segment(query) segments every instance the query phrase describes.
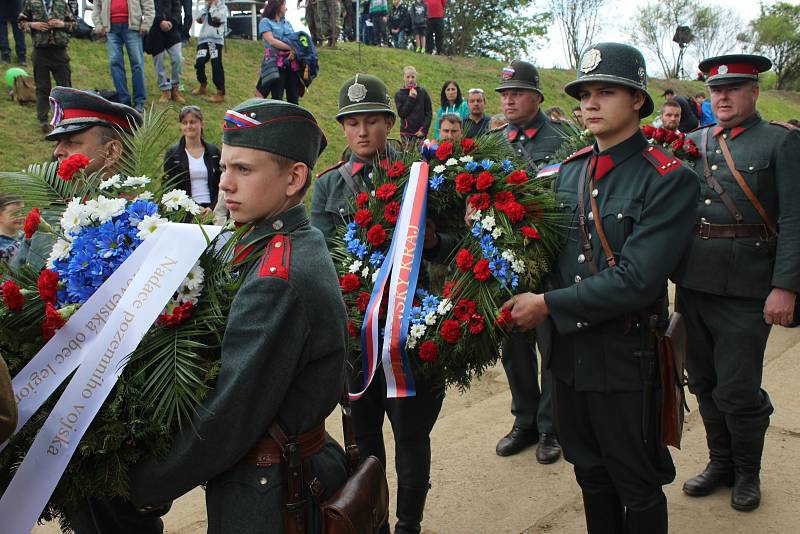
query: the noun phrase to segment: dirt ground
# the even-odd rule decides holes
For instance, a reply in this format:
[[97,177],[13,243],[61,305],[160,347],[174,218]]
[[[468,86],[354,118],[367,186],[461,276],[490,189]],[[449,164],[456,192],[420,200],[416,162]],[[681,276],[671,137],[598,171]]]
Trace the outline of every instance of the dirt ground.
[[[533,533],[566,534],[585,532],[581,499],[570,465],[562,460],[550,466],[538,465],[533,448],[509,458],[498,457],[494,451],[496,441],[511,428],[510,395],[502,367],[498,364],[464,393],[449,391],[441,415],[432,434],[432,484],[423,525],[425,534],[476,533]],[[762,475],[762,506],[750,514],[734,511],[729,505],[729,490],[703,498],[688,498],[681,493],[681,483],[704,467],[707,455],[703,429],[696,406],[690,398],[691,413],[687,417],[682,450],[672,450],[677,470],[677,480],[665,489],[669,503],[671,531],[677,533],[767,534],[800,532],[800,484],[800,389],[797,385],[800,374],[800,330],[775,328],[769,340],[764,373],[764,387],[771,395],[775,410],[767,436]],[[197,488],[177,501],[165,519],[167,534],[189,534],[205,532],[205,512],[203,491]],[[341,442],[341,427],[338,412],[329,417],[327,427]],[[389,466],[393,465],[393,439],[387,423],[385,430]],[[57,534],[57,525],[48,524],[35,527],[34,534]],[[387,475],[393,499],[397,479],[392,468]]]

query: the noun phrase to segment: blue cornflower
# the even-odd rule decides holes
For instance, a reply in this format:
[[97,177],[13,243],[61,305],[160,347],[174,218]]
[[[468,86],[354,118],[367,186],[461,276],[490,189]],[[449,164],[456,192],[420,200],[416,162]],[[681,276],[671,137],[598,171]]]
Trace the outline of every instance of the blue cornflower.
[[511,285],[512,289],[514,289],[518,286],[519,282],[519,277],[517,274],[513,274],[511,277]]
[[472,235],[477,238],[481,238],[480,237],[482,233],[482,229],[481,226],[479,222],[475,222],[471,230]]
[[145,216],[152,216],[156,214],[158,209],[157,205],[155,203],[145,200],[137,200],[133,202],[126,208],[126,212],[132,225],[135,226],[144,219]]
[[478,167],[478,163],[474,162],[475,161],[470,161],[465,164],[465,169],[469,172],[474,172]]
[[360,240],[356,239],[352,239],[347,241],[346,248],[347,246],[347,251],[352,254],[356,254],[361,244]]
[[362,260],[363,260],[367,253],[367,248],[365,244],[360,244],[355,253],[358,258]]
[[415,290],[415,295],[420,298],[424,298],[430,294],[423,288],[419,288]]
[[409,321],[413,324],[420,324],[424,322],[424,317],[423,312],[421,307],[413,307],[409,315]]
[[429,182],[429,186],[431,190],[438,191],[443,183],[444,179],[444,175],[439,174],[431,178]]
[[513,164],[510,160],[506,159],[502,161],[502,171],[506,173],[510,173],[513,169]]
[[373,266],[378,267],[382,265],[385,260],[385,255],[378,251],[374,251],[370,257],[369,261]]
[[493,166],[494,162],[488,159],[485,159],[480,162],[481,167],[485,170],[488,170]]
[[436,310],[439,304],[439,299],[435,296],[430,294],[423,298],[422,305],[423,309],[427,312],[431,311]]
[[119,220],[108,221],[102,224],[99,229],[99,234],[96,240],[99,255],[103,258],[107,258],[119,254],[126,245],[126,239],[127,237],[125,225]]

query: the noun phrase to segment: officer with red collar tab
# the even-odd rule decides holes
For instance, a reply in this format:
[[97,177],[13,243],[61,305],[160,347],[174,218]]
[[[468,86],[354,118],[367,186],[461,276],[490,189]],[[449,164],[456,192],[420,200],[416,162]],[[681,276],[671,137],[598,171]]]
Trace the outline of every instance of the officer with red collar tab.
[[[532,336],[515,333],[503,342],[502,360],[512,395],[511,411],[515,419],[511,431],[497,443],[496,453],[501,456],[513,455],[538,442],[536,454],[538,463],[551,464],[561,457],[561,449],[554,428],[553,418],[551,377],[549,371],[544,370],[541,375],[541,389],[537,380],[538,364]],[[517,60],[501,71],[501,84],[495,90],[500,93],[503,112],[509,124],[501,131],[522,160],[528,161],[528,171],[535,175],[538,167],[546,165],[567,136],[539,109],[545,98],[540,88],[540,79],[537,69],[528,62]]]
[[788,326],[794,319],[796,295],[800,288],[800,212],[796,209],[800,201],[800,134],[791,125],[765,122],[755,109],[759,94],[758,73],[771,69],[770,59],[753,55],[727,55],[704,60],[700,65],[710,90],[712,107],[718,123],[689,134],[700,149],[701,158],[694,162],[701,190],[694,220],[694,235],[679,274],[674,279],[677,285],[676,302],[687,322],[688,345],[687,364],[690,390],[697,396],[711,458],[704,471],[684,484],[683,491],[690,496],[706,496],[720,486],[733,486],[730,506],[743,512],[757,508],[760,502],[759,474],[766,430],[773,407],[761,384],[765,346],[772,325]]
[[668,153],[648,144],[639,127],[640,120],[653,112],[653,100],[647,92],[645,63],[642,54],[632,46],[603,42],[590,47],[582,56],[576,79],[565,87],[566,93],[579,100],[587,129],[595,135],[596,143],[564,160],[554,186],[558,203],[563,209],[568,229],[553,269],[557,288],[541,294],[524,293],[504,303],[518,328],[525,330],[551,324],[552,346],[545,361],[553,375],[556,424],[566,459],[574,465],[575,476],[582,490],[588,533],[665,534],[668,528],[667,502],[661,486],[674,480],[675,470],[669,454],[658,438],[659,395],[653,384],[658,383],[652,353],[643,344],[650,323],[643,317],[666,316],[667,278],[677,265],[689,238],[698,190],[694,173]]

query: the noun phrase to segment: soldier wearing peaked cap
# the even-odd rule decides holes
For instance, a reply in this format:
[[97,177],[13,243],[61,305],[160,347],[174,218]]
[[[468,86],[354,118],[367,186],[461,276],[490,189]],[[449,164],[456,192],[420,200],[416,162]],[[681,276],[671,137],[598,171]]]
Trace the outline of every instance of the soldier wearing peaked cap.
[[[552,379],[549,371],[543,370],[541,374],[541,389],[537,379],[538,363],[532,334],[515,333],[503,341],[502,360],[512,395],[511,411],[515,419],[511,431],[499,441],[496,447],[496,454],[503,456],[512,455],[537,442],[537,461],[543,464],[553,463],[560,458],[561,450],[556,434],[553,419],[552,394]],[[558,150],[566,137],[566,133],[546,116],[540,108],[545,97],[541,90],[538,70],[528,62],[516,60],[502,70],[500,84],[495,90],[501,94],[501,105],[508,124],[501,131],[520,158],[528,162],[528,171],[535,174],[538,168],[548,163],[554,152]]]
[[[444,388],[441,380],[415,373],[416,396],[403,398],[387,398],[384,373],[377,373],[363,397],[352,403],[353,423],[359,450],[365,456],[374,455],[386,466],[386,455],[383,438],[383,421],[386,416],[391,422],[396,444],[395,464],[398,482],[396,508],[397,522],[393,531],[397,534],[418,534],[421,530],[421,523],[430,481],[431,454],[430,435],[443,403]],[[388,157],[391,161],[399,156],[386,144],[396,116],[391,108],[387,87],[382,81],[372,75],[358,74],[342,85],[339,96],[339,111],[336,116],[341,125],[352,155],[348,161],[340,163],[319,176],[316,183],[312,203],[312,223],[330,238],[336,225],[352,218],[351,198],[361,192],[374,190],[373,171]],[[456,243],[455,237],[437,231],[432,221],[428,221],[424,241],[424,259],[441,263],[448,257]],[[364,376],[353,372],[351,387],[354,392],[363,388]],[[353,369],[362,370],[361,360],[350,363]],[[381,532],[388,532],[387,524]],[[360,358],[360,353],[352,356]]]
[[772,325],[786,326],[798,319],[795,315],[796,294],[800,289],[800,212],[796,209],[800,201],[800,159],[800,133],[788,124],[765,122],[755,110],[759,93],[758,74],[772,68],[769,59],[754,55],[729,55],[706,59],[699,64],[711,94],[711,104],[718,123],[689,134],[700,149],[701,157],[695,164],[701,192],[693,219],[693,236],[680,271],[675,275],[677,306],[686,319],[688,340],[687,366],[690,390],[696,395],[706,431],[710,460],[704,471],[684,484],[683,491],[690,496],[706,496],[721,486],[733,486],[730,506],[743,512],[757,508],[760,502],[760,468],[765,435],[773,409],[768,393],[760,388],[765,348]]
[[[341,397],[347,344],[347,319],[334,266],[327,251],[323,234],[311,225],[302,201],[311,181],[311,170],[327,141],[312,114],[293,103],[252,98],[226,113],[223,133],[221,189],[225,192],[227,206],[235,222],[253,226],[237,246],[233,266],[244,280],[234,298],[221,345],[221,366],[217,382],[196,412],[195,420],[176,436],[166,457],[146,460],[131,468],[130,498],[139,506],[157,505],[183,494],[205,482],[209,533],[272,534],[285,532],[284,513],[297,532],[321,532],[319,504],[338,490],[347,478],[344,452],[326,433],[324,422]],[[284,465],[292,441],[298,446],[300,459],[291,465]],[[292,480],[301,480],[299,504],[291,497]],[[325,310],[325,321],[319,321],[319,310]]]
[[641,53],[631,46],[614,43],[599,43],[590,47],[582,56],[576,79],[565,86],[565,92],[579,100],[587,129],[595,135],[596,143],[573,154],[563,162],[554,186],[557,201],[563,210],[568,229],[553,270],[557,290],[517,295],[506,303],[518,328],[529,329],[537,325],[551,325],[552,346],[544,363],[553,373],[556,425],[566,460],[574,465],[576,479],[582,490],[587,527],[589,533],[663,534],[667,533],[667,502],[661,486],[674,480],[675,470],[666,447],[662,445],[657,431],[659,407],[657,364],[645,341],[651,338],[651,316],[666,316],[667,281],[688,241],[697,190],[695,174],[663,150],[649,145],[639,128],[639,121],[653,112],[653,101],[647,92],[645,63]]

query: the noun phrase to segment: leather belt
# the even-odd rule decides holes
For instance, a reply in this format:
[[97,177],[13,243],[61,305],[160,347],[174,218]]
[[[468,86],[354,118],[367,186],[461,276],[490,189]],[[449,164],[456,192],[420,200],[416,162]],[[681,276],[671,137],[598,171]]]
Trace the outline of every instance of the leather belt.
[[[242,458],[241,462],[243,463],[255,465],[259,467],[268,467],[272,465],[280,464],[284,461],[281,450],[281,447],[273,438],[268,437],[259,439],[250,451]],[[323,448],[327,441],[327,434],[324,422],[304,433],[297,436],[296,440],[299,446],[301,458],[305,459],[317,453]]]
[[765,240],[770,236],[769,231],[765,224],[713,224],[705,222],[694,225],[694,233],[702,239],[721,238],[758,237]]

